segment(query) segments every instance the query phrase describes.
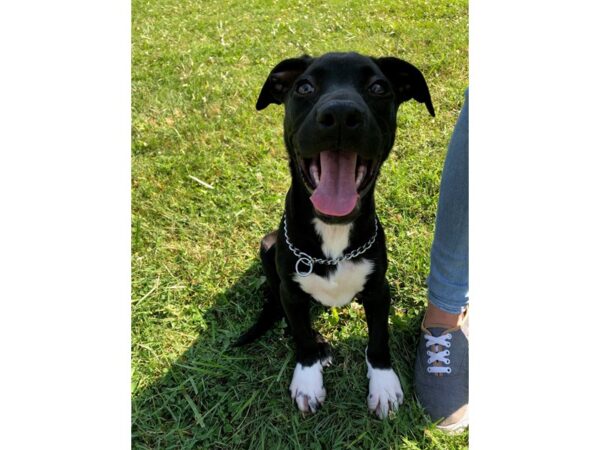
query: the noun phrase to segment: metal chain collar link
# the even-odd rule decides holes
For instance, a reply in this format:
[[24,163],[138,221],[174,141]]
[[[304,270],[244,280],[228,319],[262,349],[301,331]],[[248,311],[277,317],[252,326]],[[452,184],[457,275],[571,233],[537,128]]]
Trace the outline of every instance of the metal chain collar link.
[[[369,241],[360,247],[348,253],[335,258],[327,258],[323,259],[319,258],[314,258],[294,247],[290,240],[288,235],[286,214],[284,214],[283,219],[285,240],[290,250],[298,259],[295,266],[295,270],[298,275],[302,277],[306,277],[312,273],[314,264],[336,265],[341,261],[353,259],[367,251],[374,243],[376,239],[378,231],[378,227],[377,218],[375,218],[375,232]],[[301,270],[300,264],[308,267],[306,271]]]

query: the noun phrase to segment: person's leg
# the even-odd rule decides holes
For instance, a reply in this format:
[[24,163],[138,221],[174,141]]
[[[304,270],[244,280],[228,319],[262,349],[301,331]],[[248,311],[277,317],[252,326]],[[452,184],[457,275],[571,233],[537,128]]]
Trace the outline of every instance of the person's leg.
[[450,315],[458,315],[464,311],[468,303],[468,115],[468,89],[463,106],[449,145],[442,175],[434,239],[431,250],[430,273],[428,280],[428,290],[429,304]]
[[434,421],[439,421],[438,428],[448,431],[458,431],[468,426],[468,325],[465,319],[468,300],[468,89],[465,101],[450,142],[442,176],[434,239],[431,251],[431,266],[428,281],[428,306],[422,325],[415,366],[415,389],[420,402]]

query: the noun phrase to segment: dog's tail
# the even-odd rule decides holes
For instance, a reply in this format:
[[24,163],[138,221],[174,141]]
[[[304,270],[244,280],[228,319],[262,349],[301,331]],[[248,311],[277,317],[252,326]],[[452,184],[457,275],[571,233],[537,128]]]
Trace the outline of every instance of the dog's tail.
[[233,345],[233,347],[239,347],[250,343],[261,337],[277,322],[284,318],[284,312],[277,298],[270,292],[267,292],[267,301],[266,301],[256,323],[240,336]]
[[279,284],[274,262],[275,250],[274,245],[267,246],[261,246],[260,255],[263,267],[266,273],[267,283],[265,290],[266,301],[256,323],[238,338],[232,347],[239,347],[250,343],[256,340],[262,336],[277,322],[286,317],[285,316],[279,297]]

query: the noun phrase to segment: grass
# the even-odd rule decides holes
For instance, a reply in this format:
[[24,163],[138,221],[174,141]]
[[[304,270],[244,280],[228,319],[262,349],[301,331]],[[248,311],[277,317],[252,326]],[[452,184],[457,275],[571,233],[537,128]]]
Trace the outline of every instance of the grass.
[[[467,1],[391,1],[300,2],[253,0],[239,1],[133,0],[132,131],[132,444],[135,449],[354,448],[460,449],[468,445],[468,433],[450,438],[436,431],[415,399],[411,372],[420,317],[426,303],[426,280],[443,159],[468,81]],[[388,276],[392,288],[391,345],[394,365],[401,378],[407,398],[394,418],[382,422],[367,413],[367,387],[365,358],[366,328],[363,310],[354,304],[339,310],[339,321],[326,309],[315,308],[315,325],[334,345],[334,365],[324,373],[329,398],[318,414],[303,418],[292,404],[287,391],[294,365],[292,343],[279,327],[250,348],[232,351],[228,345],[252,322],[261,305],[262,276],[257,256],[259,239],[278,224],[289,179],[281,128],[283,109],[274,105],[257,114],[253,106],[268,72],[281,59],[307,53],[316,55],[335,50],[353,50],[376,56],[392,55],[404,58],[420,68],[428,81],[437,115],[429,118],[425,107],[412,101],[401,106],[395,149],[383,169],[376,196],[378,212],[387,232],[390,265]]]

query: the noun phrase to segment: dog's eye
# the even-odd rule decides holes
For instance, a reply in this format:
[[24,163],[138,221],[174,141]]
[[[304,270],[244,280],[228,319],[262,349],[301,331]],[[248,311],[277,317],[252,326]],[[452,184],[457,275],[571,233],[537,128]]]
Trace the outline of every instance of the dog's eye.
[[368,89],[370,93],[374,95],[381,96],[387,94],[387,88],[380,82],[374,82],[374,83],[370,85]]
[[296,92],[301,95],[308,95],[314,92],[315,89],[313,85],[308,81],[302,81],[297,85],[296,90]]

